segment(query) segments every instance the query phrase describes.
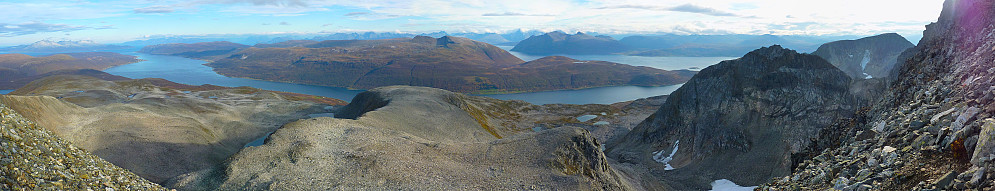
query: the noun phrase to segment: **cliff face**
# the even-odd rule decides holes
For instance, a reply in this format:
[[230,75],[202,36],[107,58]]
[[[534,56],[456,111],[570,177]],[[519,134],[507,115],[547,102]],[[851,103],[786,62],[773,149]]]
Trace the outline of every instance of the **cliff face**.
[[665,104],[655,113],[614,144],[609,144],[608,155],[624,165],[634,165],[649,169],[650,176],[657,177],[675,189],[706,189],[709,182],[720,179],[727,179],[742,185],[757,185],[774,176],[782,176],[790,173],[792,153],[800,152],[819,131],[839,118],[848,117],[855,109],[855,99],[848,93],[849,77],[818,56],[798,53],[775,45],[753,51],[736,60],[725,61],[704,69],[670,95]]
[[107,189],[140,190],[167,190],[160,186],[142,178],[126,170],[116,166],[76,146],[21,116],[16,112],[5,105],[6,101],[0,100],[0,145],[0,178],[0,190],[103,190]]
[[228,76],[240,77],[316,85],[365,89],[394,85],[406,85],[432,87],[466,93],[500,93],[589,88],[608,86],[632,85],[656,86],[677,84],[687,80],[692,72],[675,72],[608,62],[583,61],[560,57],[538,60],[527,63],[495,46],[465,38],[445,36],[440,38],[418,36],[410,39],[362,40],[340,40],[309,43],[299,42],[276,45],[290,48],[250,48],[233,54],[226,58],[207,64],[219,73]]
[[914,46],[913,44],[903,37],[895,33],[888,33],[854,40],[849,40],[837,41],[824,44],[811,54],[817,55],[825,59],[850,76],[855,79],[874,78],[884,78],[888,77],[896,62],[899,55],[905,50]]
[[556,31],[537,36],[533,36],[521,41],[511,50],[524,53],[540,55],[557,54],[607,54],[623,52],[627,50],[623,44],[613,38],[606,36],[593,36],[578,32],[577,34],[572,35],[564,33],[560,31]]
[[824,133],[819,139],[838,139],[839,145],[826,144],[813,150],[814,157],[801,163],[792,175],[776,179],[761,188],[770,190],[799,189],[861,189],[906,190],[934,189],[949,190],[993,190],[995,186],[991,180],[995,179],[994,144],[995,121],[991,118],[995,110],[993,86],[995,82],[995,26],[995,3],[991,0],[948,0],[943,3],[944,8],[937,22],[927,25],[923,38],[917,46],[903,54],[895,79],[885,97],[851,126]]
[[370,90],[359,95],[347,106],[336,112],[336,118],[318,118],[302,120],[284,125],[267,139],[264,145],[244,149],[223,164],[211,169],[176,177],[167,183],[169,187],[192,190],[270,189],[275,190],[370,190],[510,190],[533,189],[601,190],[628,190],[637,189],[611,167],[600,149],[601,145],[590,132],[574,127],[560,127],[534,132],[532,126],[518,126],[518,122],[539,119],[522,116],[529,108],[542,107],[514,101],[502,101],[489,98],[468,96],[433,88],[398,86],[389,86]]

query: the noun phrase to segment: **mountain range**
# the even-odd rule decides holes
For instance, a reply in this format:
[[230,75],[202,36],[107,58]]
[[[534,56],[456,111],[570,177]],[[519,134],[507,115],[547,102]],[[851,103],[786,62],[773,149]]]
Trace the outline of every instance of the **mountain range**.
[[156,45],[143,48],[143,52],[177,55],[214,61],[207,64],[220,74],[228,76],[305,84],[363,89],[394,85],[408,85],[433,87],[467,93],[500,93],[541,91],[629,85],[656,86],[679,84],[695,73],[687,70],[669,71],[602,61],[584,61],[561,57],[548,57],[526,62],[499,48],[489,44],[460,37],[444,36],[439,38],[417,36],[412,38],[402,38],[378,40],[334,40],[318,41],[300,40],[269,44],[261,44],[251,47],[224,42]]
[[53,53],[76,52],[84,52],[105,51],[126,49],[134,47],[129,46],[102,44],[89,40],[66,40],[60,41],[42,40],[31,44],[0,48],[0,52],[34,53]]

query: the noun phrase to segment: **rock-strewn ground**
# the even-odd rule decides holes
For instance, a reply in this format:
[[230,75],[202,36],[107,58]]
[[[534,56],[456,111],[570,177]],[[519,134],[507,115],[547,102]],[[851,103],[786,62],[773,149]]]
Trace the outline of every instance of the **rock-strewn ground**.
[[[419,190],[546,190],[554,189],[577,190],[624,190],[641,189],[630,178],[616,172],[602,152],[602,146],[588,131],[573,127],[559,127],[535,132],[530,128],[513,128],[489,111],[504,101],[463,95],[433,88],[398,86],[390,86],[371,90],[361,94],[336,114],[336,118],[318,118],[302,120],[285,125],[269,137],[263,146],[246,148],[231,158],[224,164],[211,169],[188,174],[172,179],[167,186],[184,190],[253,190],[346,189]],[[508,110],[502,114],[518,115]]]
[[995,113],[995,85],[995,26],[995,3],[991,0],[956,1],[947,0],[938,22],[928,25],[918,46],[902,55],[909,55],[900,60],[900,67],[894,82],[885,97],[879,100],[873,107],[858,114],[857,118],[821,133],[819,140],[813,143],[809,153],[813,157],[801,160],[791,175],[776,178],[759,188],[766,190],[995,190],[995,122],[992,118]]
[[0,190],[165,190],[165,189],[126,170],[116,166],[80,148],[73,146],[70,142],[58,137],[49,131],[26,119],[0,101],[0,157]]

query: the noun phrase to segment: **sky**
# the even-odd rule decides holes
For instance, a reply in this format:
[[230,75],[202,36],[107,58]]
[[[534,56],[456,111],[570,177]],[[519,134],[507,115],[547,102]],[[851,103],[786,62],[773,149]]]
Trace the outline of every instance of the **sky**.
[[459,1],[443,0],[189,0],[77,0],[61,1],[39,0],[4,0],[0,5],[0,46],[27,44],[40,40],[91,40],[103,43],[114,43],[173,35],[314,33],[359,32],[400,32],[417,33],[442,31],[451,32],[504,32],[516,30],[564,31],[571,32],[595,32],[605,34],[764,34],[787,35],[870,35],[893,32],[908,36],[920,36],[925,25],[936,20],[942,7],[942,0],[463,0]]

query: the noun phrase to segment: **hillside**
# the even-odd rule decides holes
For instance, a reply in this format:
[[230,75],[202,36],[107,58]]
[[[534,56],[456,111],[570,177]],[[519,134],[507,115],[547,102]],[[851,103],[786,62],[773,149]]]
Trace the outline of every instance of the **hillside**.
[[511,51],[537,55],[564,54],[575,54],[579,55],[590,54],[609,54],[622,52],[628,50],[625,46],[611,37],[605,36],[592,36],[579,32],[573,35],[567,34],[561,31],[557,31],[530,37],[518,43]]
[[79,147],[151,181],[160,183],[173,176],[203,169],[218,164],[253,140],[274,130],[284,123],[307,117],[307,114],[328,112],[324,108],[327,104],[342,105],[344,101],[289,93],[265,91],[248,87],[232,88],[207,85],[193,86],[173,83],[162,79],[148,79],[109,81],[87,76],[59,75],[37,80],[7,95],[0,96],[0,101],[45,129]]
[[263,146],[243,149],[226,163],[211,169],[179,176],[169,181],[168,187],[184,190],[199,190],[264,189],[287,190],[313,189],[324,190],[392,190],[396,189],[433,190],[537,190],[558,189],[581,190],[622,190],[645,189],[632,184],[630,178],[619,174],[601,152],[600,137],[584,129],[617,128],[577,121],[574,117],[585,114],[597,115],[597,120],[614,121],[632,115],[645,117],[651,110],[642,110],[644,104],[654,105],[655,101],[641,100],[631,103],[620,103],[619,107],[603,105],[550,105],[538,106],[519,101],[505,101],[482,97],[469,96],[438,89],[422,87],[391,86],[372,89],[359,95],[349,104],[336,112],[335,118],[324,117],[297,121],[283,126],[268,138]]
[[854,98],[847,92],[850,80],[846,75],[818,56],[802,54],[776,45],[755,50],[738,59],[725,61],[704,69],[668,97],[667,101],[652,115],[623,137],[609,144],[606,152],[608,156],[633,169],[650,169],[641,176],[655,177],[672,189],[683,190],[707,189],[710,182],[721,179],[726,179],[742,185],[758,185],[773,177],[789,174],[791,169],[791,154],[799,152],[808,145],[809,140],[817,136],[820,129],[827,127],[838,119],[851,116],[856,107]]
[[447,37],[436,38],[419,36],[411,39],[311,41],[296,41],[262,46],[286,48],[249,48],[207,64],[220,74],[228,76],[306,84],[364,89],[393,85],[404,85],[434,87],[459,92],[488,93],[537,91],[627,85],[660,86],[682,83],[694,73],[687,71],[667,71],[608,62],[575,60],[563,57],[549,57],[526,63],[500,48],[484,43],[458,37]]
[[888,77],[898,59],[898,56],[907,49],[916,46],[902,36],[895,33],[887,33],[874,36],[861,38],[856,40],[848,40],[836,41],[824,44],[811,54],[820,56],[842,70],[854,79],[871,78],[884,78]]
[[0,153],[3,157],[3,165],[0,169],[0,190],[106,190],[113,189],[136,190],[167,190],[160,186],[106,161],[85,150],[80,148],[20,115],[15,111],[7,107],[7,102],[0,100],[0,134],[3,140]]
[[0,89],[16,89],[34,80],[53,75],[74,73],[77,74],[90,74],[95,72],[95,70],[103,70],[115,66],[133,63],[141,61],[134,56],[125,55],[117,53],[105,52],[83,52],[81,53],[68,53],[58,54],[40,57],[35,57],[22,54],[0,54],[0,75]]

